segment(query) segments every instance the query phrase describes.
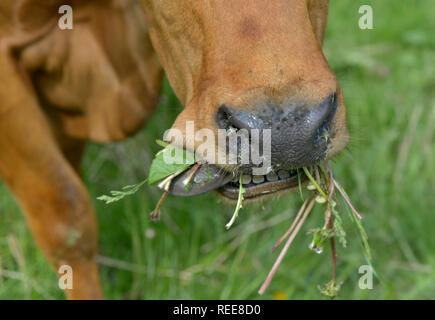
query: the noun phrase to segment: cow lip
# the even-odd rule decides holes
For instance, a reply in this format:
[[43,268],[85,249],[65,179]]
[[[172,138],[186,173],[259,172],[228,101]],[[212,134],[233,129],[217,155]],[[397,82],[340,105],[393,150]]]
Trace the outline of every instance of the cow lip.
[[[256,184],[253,181],[247,184],[243,184],[245,191],[243,195],[245,200],[255,200],[267,197],[271,195],[275,194],[279,192],[291,192],[297,190],[299,186],[299,181],[303,184],[306,180],[305,175],[301,175],[300,180],[298,176],[297,170],[289,170],[290,175],[286,178],[279,178],[275,181],[267,181],[266,178],[264,182]],[[217,189],[217,190],[221,195],[230,200],[237,200],[239,196],[239,182],[235,182],[231,181]]]
[[233,178],[233,174],[215,166],[207,164],[201,164],[198,168],[194,165],[189,168],[174,178],[173,179],[167,191],[172,195],[185,197],[198,195],[217,189],[231,181]]
[[[229,200],[237,200],[239,195],[239,186],[238,177],[240,177],[240,173],[232,173],[212,165],[206,164],[202,164],[195,171],[195,165],[189,168],[181,174],[173,179],[172,183],[167,191],[176,196],[193,196],[202,194],[210,191],[215,190],[221,195]],[[299,182],[297,170],[276,170],[275,180],[269,179],[271,175],[261,177],[264,181],[260,183],[251,182],[243,184],[245,190],[244,197],[245,200],[254,199],[259,199],[276,193],[285,191],[290,192],[298,188]],[[305,182],[306,179],[304,173],[301,176],[301,182]],[[190,181],[186,187],[186,180]],[[244,177],[249,176],[244,173]],[[256,176],[257,180],[260,177]]]

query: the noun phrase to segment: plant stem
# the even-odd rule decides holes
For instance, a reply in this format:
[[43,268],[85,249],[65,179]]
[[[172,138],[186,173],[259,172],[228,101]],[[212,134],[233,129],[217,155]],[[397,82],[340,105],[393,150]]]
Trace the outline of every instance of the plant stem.
[[319,172],[318,167],[316,164],[314,167],[314,170],[316,181],[319,185],[320,187],[321,181]]
[[[333,175],[332,171],[328,163],[326,163],[327,170],[328,176],[328,181],[329,185],[328,192],[328,196],[327,211],[329,211],[328,217],[326,222],[329,228],[333,231],[334,229],[334,217],[331,208],[330,209],[331,203],[331,199],[334,193],[335,189],[335,187]],[[335,238],[333,235],[330,239],[332,259],[332,276],[331,280],[333,285],[335,285],[336,277],[336,260],[337,258],[336,253]]]
[[170,143],[164,141],[159,139],[157,139],[156,142],[158,145],[164,148],[166,148]]
[[303,199],[304,201],[303,195],[301,181],[301,174],[299,169],[297,169],[298,181],[299,193],[302,201]]
[[354,207],[351,202],[345,191],[344,191],[335,179],[333,180],[335,185],[335,186],[339,191],[355,215],[356,215],[361,221],[362,217]]
[[192,179],[192,178],[196,172],[200,167],[202,163],[198,162],[194,165],[194,166],[188,177],[183,181],[183,185],[184,183],[185,185],[186,192],[188,192],[190,183]]
[[303,216],[293,232],[290,236],[274,264],[267,277],[265,281],[258,292],[261,296],[263,294],[269,285],[281,262],[284,256],[288,250],[293,240],[297,234],[304,222],[308,215],[312,209],[315,202],[315,198],[313,198],[309,203],[309,204]]
[[160,207],[162,204],[164,200],[168,194],[168,192],[164,192],[157,204],[154,210],[150,213],[150,217],[151,221],[159,221],[160,219]]
[[332,172],[328,167],[329,171],[329,181],[328,179],[329,184],[328,195],[328,199],[325,214],[325,223],[324,228],[328,227],[329,225],[332,229],[333,228],[333,224],[331,224],[333,219],[333,213],[331,209],[331,199],[334,193],[335,188],[334,187],[333,179],[332,174]]
[[332,278],[331,280],[333,284],[335,284],[336,276],[336,254],[335,239],[336,238],[332,237],[330,239],[331,246],[332,258]]
[[305,209],[306,205],[310,199],[311,198],[310,195],[305,200],[303,204],[299,210],[292,224],[288,230],[286,231],[284,235],[280,237],[280,238],[271,249],[271,253],[273,253],[289,235],[293,230],[299,220],[300,216],[301,216]]

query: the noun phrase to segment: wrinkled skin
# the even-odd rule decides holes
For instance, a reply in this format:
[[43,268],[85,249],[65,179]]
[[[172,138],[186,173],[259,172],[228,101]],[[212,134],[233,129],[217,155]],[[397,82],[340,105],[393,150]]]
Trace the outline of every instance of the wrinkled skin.
[[[329,127],[333,133],[324,155],[325,159],[333,157],[345,147],[348,139],[343,98],[340,88],[321,51],[321,45],[325,31],[328,5],[328,0],[228,1],[158,0],[99,0],[88,1],[84,0],[2,0],[0,8],[0,176],[15,196],[23,211],[38,244],[55,269],[64,264],[70,265],[74,272],[73,289],[66,289],[67,298],[98,299],[102,297],[95,257],[97,252],[97,224],[90,199],[79,174],[81,157],[86,140],[105,142],[120,140],[136,132],[154,112],[159,94],[162,75],[165,71],[176,94],[185,107],[172,126],[184,132],[186,120],[195,120],[195,129],[208,128],[215,130],[219,127],[216,117],[220,106],[226,105],[235,110],[250,112],[259,104],[275,103],[287,106],[296,101],[309,111],[334,93],[339,104]],[[57,27],[58,7],[68,3],[74,8],[74,30],[61,30]]]

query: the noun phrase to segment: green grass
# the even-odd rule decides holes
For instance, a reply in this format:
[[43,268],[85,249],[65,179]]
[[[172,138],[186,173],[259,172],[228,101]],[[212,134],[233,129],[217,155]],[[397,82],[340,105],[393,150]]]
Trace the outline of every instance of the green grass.
[[[366,262],[358,234],[344,214],[345,229],[349,231],[347,249],[338,248],[338,280],[344,281],[340,299],[435,299],[435,238],[432,231],[435,226],[435,21],[433,17],[435,2],[428,0],[332,0],[324,51],[344,91],[352,140],[348,149],[333,161],[332,166],[338,181],[344,186],[358,209],[364,216],[363,223],[368,234],[374,263],[379,279],[374,278],[374,290],[361,290],[358,286],[358,267]],[[158,223],[149,222],[148,215],[162,192],[153,187],[148,187],[135,195],[109,206],[95,200],[100,226],[101,277],[106,297],[117,299],[259,299],[257,291],[265,278],[278,253],[270,254],[269,249],[288,227],[301,202],[298,192],[242,209],[237,222],[228,232],[224,227],[235,207],[224,205],[213,193],[188,199],[169,197],[162,207],[162,220]],[[84,176],[92,198],[143,179],[147,174],[152,156],[159,148],[154,142],[171,125],[181,107],[166,82],[161,106],[147,127],[134,137],[123,142],[104,146],[90,144],[84,160]],[[18,207],[4,186],[0,186],[0,299],[40,298],[63,298],[62,292],[57,287],[56,276],[37,249]],[[307,249],[312,238],[301,232],[295,240],[264,297],[273,299],[276,292],[281,292],[289,299],[321,299],[317,286],[330,280],[330,250],[318,255]],[[358,6],[372,3],[374,11],[374,30],[359,30],[358,25]],[[321,225],[321,210],[315,210],[302,231]]]

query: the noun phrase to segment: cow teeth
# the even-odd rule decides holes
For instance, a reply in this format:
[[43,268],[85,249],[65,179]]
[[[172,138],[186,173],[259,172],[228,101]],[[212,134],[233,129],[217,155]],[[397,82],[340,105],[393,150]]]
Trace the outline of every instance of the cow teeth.
[[252,177],[249,175],[244,174],[242,177],[242,184],[249,184],[251,181]]
[[279,170],[278,173],[279,178],[283,179],[287,179],[290,175],[288,171],[286,170]]
[[278,179],[278,177],[276,173],[272,171],[273,172],[271,172],[266,175],[267,181],[272,182],[277,181]]
[[265,179],[263,175],[254,175],[252,181],[253,179],[253,183],[258,184],[263,183]]

